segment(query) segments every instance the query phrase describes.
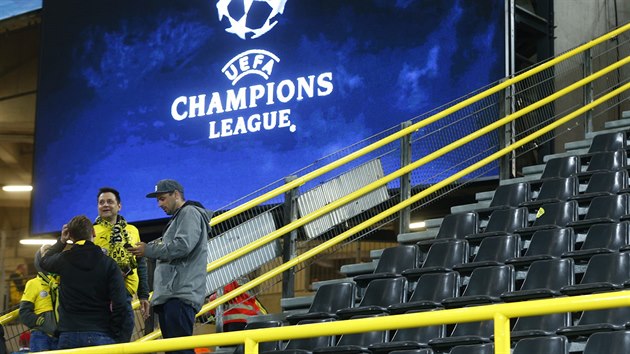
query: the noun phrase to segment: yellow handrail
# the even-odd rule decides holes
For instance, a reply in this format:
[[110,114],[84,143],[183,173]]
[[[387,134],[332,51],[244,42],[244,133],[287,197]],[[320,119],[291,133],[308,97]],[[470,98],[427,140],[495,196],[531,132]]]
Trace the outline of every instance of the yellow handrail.
[[[627,83],[584,106],[540,129],[530,135],[519,140],[485,158],[405,200],[398,204],[353,227],[346,231],[267,272],[228,293],[221,296],[202,307],[200,313],[204,313],[267,281],[302,262],[306,261],[327,249],[340,243],[360,231],[376,223],[422,199],[464,176],[471,173],[504,155],[556,128],[608,100],[630,89],[630,83]],[[156,338],[153,333],[142,338],[141,340]]]
[[44,352],[51,354],[100,354],[104,353],[115,354],[123,353],[127,354],[181,350],[199,347],[222,346],[244,344],[244,354],[258,354],[258,343],[274,341],[336,335],[400,329],[491,320],[495,320],[495,354],[510,354],[510,335],[509,320],[513,318],[544,315],[577,311],[589,311],[630,306],[630,290],[616,292],[586,295],[490,305],[385,316],[321,323],[250,330],[166,339],[140,343],[131,343]]
[[473,96],[449,108],[380,140],[307,174],[253,199],[241,205],[214,217],[210,223],[213,226],[252,208],[272,198],[287,192],[302,185],[307,182],[351,161],[414,132],[419,129],[451,114],[467,106],[504,89],[512,85],[551,67],[558,63],[606,41],[610,40],[630,29],[630,23],[623,26],[574,49],[569,51],[499,84],[487,90]]
[[472,133],[429,154],[406,166],[326,205],[250,243],[212,262],[207,265],[207,272],[210,272],[292,231],[374,190],[454,150],[475,139],[515,120],[520,117],[533,111],[613,71],[630,62],[630,56],[619,61],[570,85],[542,99]]

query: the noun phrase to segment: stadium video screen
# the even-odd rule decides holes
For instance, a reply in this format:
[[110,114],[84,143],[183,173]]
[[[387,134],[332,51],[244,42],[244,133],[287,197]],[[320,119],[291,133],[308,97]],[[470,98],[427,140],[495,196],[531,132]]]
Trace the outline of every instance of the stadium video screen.
[[159,179],[174,178],[184,185],[187,198],[201,201],[208,208],[216,210],[331,153],[412,118],[505,76],[505,0],[151,0],[48,0],[43,2],[42,41],[37,108],[31,230],[35,235],[56,231],[74,215],[83,214],[96,218],[96,193],[100,186],[116,187],[122,194],[122,214],[131,222],[166,217],[153,200],[145,198]]

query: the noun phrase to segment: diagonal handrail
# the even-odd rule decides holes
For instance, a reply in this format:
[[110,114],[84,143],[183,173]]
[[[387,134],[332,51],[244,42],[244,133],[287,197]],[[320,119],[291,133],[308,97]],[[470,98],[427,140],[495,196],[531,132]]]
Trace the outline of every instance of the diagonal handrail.
[[207,272],[212,271],[294,230],[388,183],[440,157],[453,150],[519,118],[605,75],[610,72],[630,63],[630,57],[627,57],[566,87],[544,98],[470,134],[433,152],[418,160],[401,168],[394,172],[377,180],[310,213],[216,260],[207,265]]
[[601,43],[612,39],[630,29],[630,23],[621,27],[554,58],[503,82],[491,88],[458,103],[449,108],[397,132],[345,156],[303,176],[276,188],[266,193],[212,218],[210,224],[214,226],[252,208],[302,185],[309,181],[333,170],[364,155],[397,140],[441,119],[465,107],[549,68],[567,59],[583,52]]

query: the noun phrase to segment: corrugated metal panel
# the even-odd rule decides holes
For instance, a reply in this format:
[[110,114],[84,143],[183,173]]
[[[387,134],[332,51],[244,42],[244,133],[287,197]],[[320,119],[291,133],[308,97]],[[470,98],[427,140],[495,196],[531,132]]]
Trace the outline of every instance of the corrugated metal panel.
[[[272,216],[270,212],[265,212],[208,241],[208,263],[209,263],[254,241],[276,230],[275,224]],[[209,273],[206,279],[206,285],[207,295],[229,283],[235,278],[249,274],[280,255],[280,248],[278,240],[261,247],[254,251]]]
[[[349,171],[306,192],[298,197],[298,210],[302,216],[306,215],[332,202],[357,190],[362,187],[383,177],[384,174],[380,159],[375,159]],[[317,237],[333,227],[364,211],[373,207],[387,200],[389,196],[386,186],[382,186],[368,194],[351,202],[324,216],[304,226],[305,234],[310,238]]]

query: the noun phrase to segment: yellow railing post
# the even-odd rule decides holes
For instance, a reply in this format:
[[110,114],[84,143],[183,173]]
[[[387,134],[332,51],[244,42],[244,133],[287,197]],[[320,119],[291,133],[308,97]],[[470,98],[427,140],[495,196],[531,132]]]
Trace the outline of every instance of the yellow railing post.
[[510,354],[510,319],[502,313],[495,313],[494,318],[494,331],[495,337],[494,341],[495,347],[495,354]]
[[257,354],[259,351],[259,342],[252,339],[253,338],[247,337],[244,342],[244,354]]

